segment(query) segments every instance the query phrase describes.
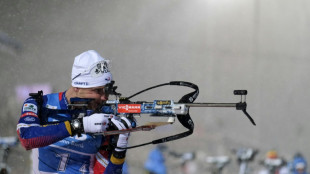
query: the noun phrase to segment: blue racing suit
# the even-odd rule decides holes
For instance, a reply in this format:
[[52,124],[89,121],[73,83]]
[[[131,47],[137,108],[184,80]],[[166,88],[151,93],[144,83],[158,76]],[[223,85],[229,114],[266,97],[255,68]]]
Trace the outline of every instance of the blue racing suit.
[[[100,147],[105,142],[105,137],[101,135],[95,135],[82,134],[82,136],[72,136],[71,128],[69,120],[73,117],[68,113],[56,113],[58,112],[46,113],[42,112],[39,116],[39,107],[36,100],[30,96],[24,103],[22,109],[20,118],[17,127],[17,131],[21,144],[28,150],[32,149],[33,171],[35,173],[44,173],[48,174],[53,173],[94,173],[94,164],[96,161],[96,155]],[[65,96],[66,91],[60,93],[56,93],[45,95],[43,97],[43,102],[42,107],[44,108],[62,110],[68,110],[68,102]],[[104,167],[105,169],[104,173],[121,173],[124,159],[117,161],[114,156],[112,163],[108,158],[107,163]],[[113,157],[112,152],[109,152],[109,157]],[[48,122],[44,124],[44,120]]]

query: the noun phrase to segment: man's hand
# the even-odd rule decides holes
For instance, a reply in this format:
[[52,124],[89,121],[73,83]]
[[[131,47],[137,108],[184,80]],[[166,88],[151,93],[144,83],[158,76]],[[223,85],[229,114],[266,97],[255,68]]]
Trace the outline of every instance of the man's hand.
[[95,113],[97,114],[93,114],[87,117],[83,117],[83,124],[84,132],[87,133],[100,133],[106,131],[107,127],[108,129],[109,118],[112,116],[109,114]]
[[[127,129],[132,128],[132,121],[125,117],[121,117],[120,119],[117,119],[117,117],[113,117],[111,120],[112,125],[113,127],[118,129],[119,130]],[[126,150],[122,148],[126,148],[128,143],[129,135],[131,134],[127,133],[123,133],[125,134],[119,134],[116,146],[115,151],[124,151]]]

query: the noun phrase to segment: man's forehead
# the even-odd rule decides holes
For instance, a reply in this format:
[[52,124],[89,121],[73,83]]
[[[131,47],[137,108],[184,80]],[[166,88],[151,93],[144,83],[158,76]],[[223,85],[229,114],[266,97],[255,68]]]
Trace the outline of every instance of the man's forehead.
[[91,89],[102,89],[106,87],[104,86],[100,86],[98,87],[88,88]]

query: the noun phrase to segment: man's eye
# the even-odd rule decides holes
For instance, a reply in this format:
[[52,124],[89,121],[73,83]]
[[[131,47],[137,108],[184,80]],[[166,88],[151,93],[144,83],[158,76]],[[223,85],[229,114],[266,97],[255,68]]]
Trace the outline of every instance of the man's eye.
[[95,92],[99,94],[102,94],[103,92],[103,90],[101,89],[95,89]]

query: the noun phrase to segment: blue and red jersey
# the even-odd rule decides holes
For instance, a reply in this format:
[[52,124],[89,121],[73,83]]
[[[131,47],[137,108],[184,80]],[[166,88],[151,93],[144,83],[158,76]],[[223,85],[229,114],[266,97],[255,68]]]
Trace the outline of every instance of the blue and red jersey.
[[[97,173],[93,168],[101,168],[99,173],[121,173],[124,160],[115,159],[109,151],[105,153],[101,151],[101,154],[105,154],[103,158],[99,161],[105,161],[104,165],[98,162],[98,157],[100,156],[99,149],[101,145],[105,142],[105,137],[98,135],[81,134],[83,136],[71,136],[72,134],[69,120],[73,119],[70,113],[44,112],[44,109],[51,110],[68,110],[68,102],[65,96],[65,92],[44,95],[43,98],[42,105],[43,106],[38,106],[37,101],[33,98],[29,98],[24,102],[21,113],[21,116],[17,125],[17,131],[21,144],[28,150],[32,149],[33,169],[34,173]],[[41,111],[39,115],[39,112],[40,107],[41,107]]]

